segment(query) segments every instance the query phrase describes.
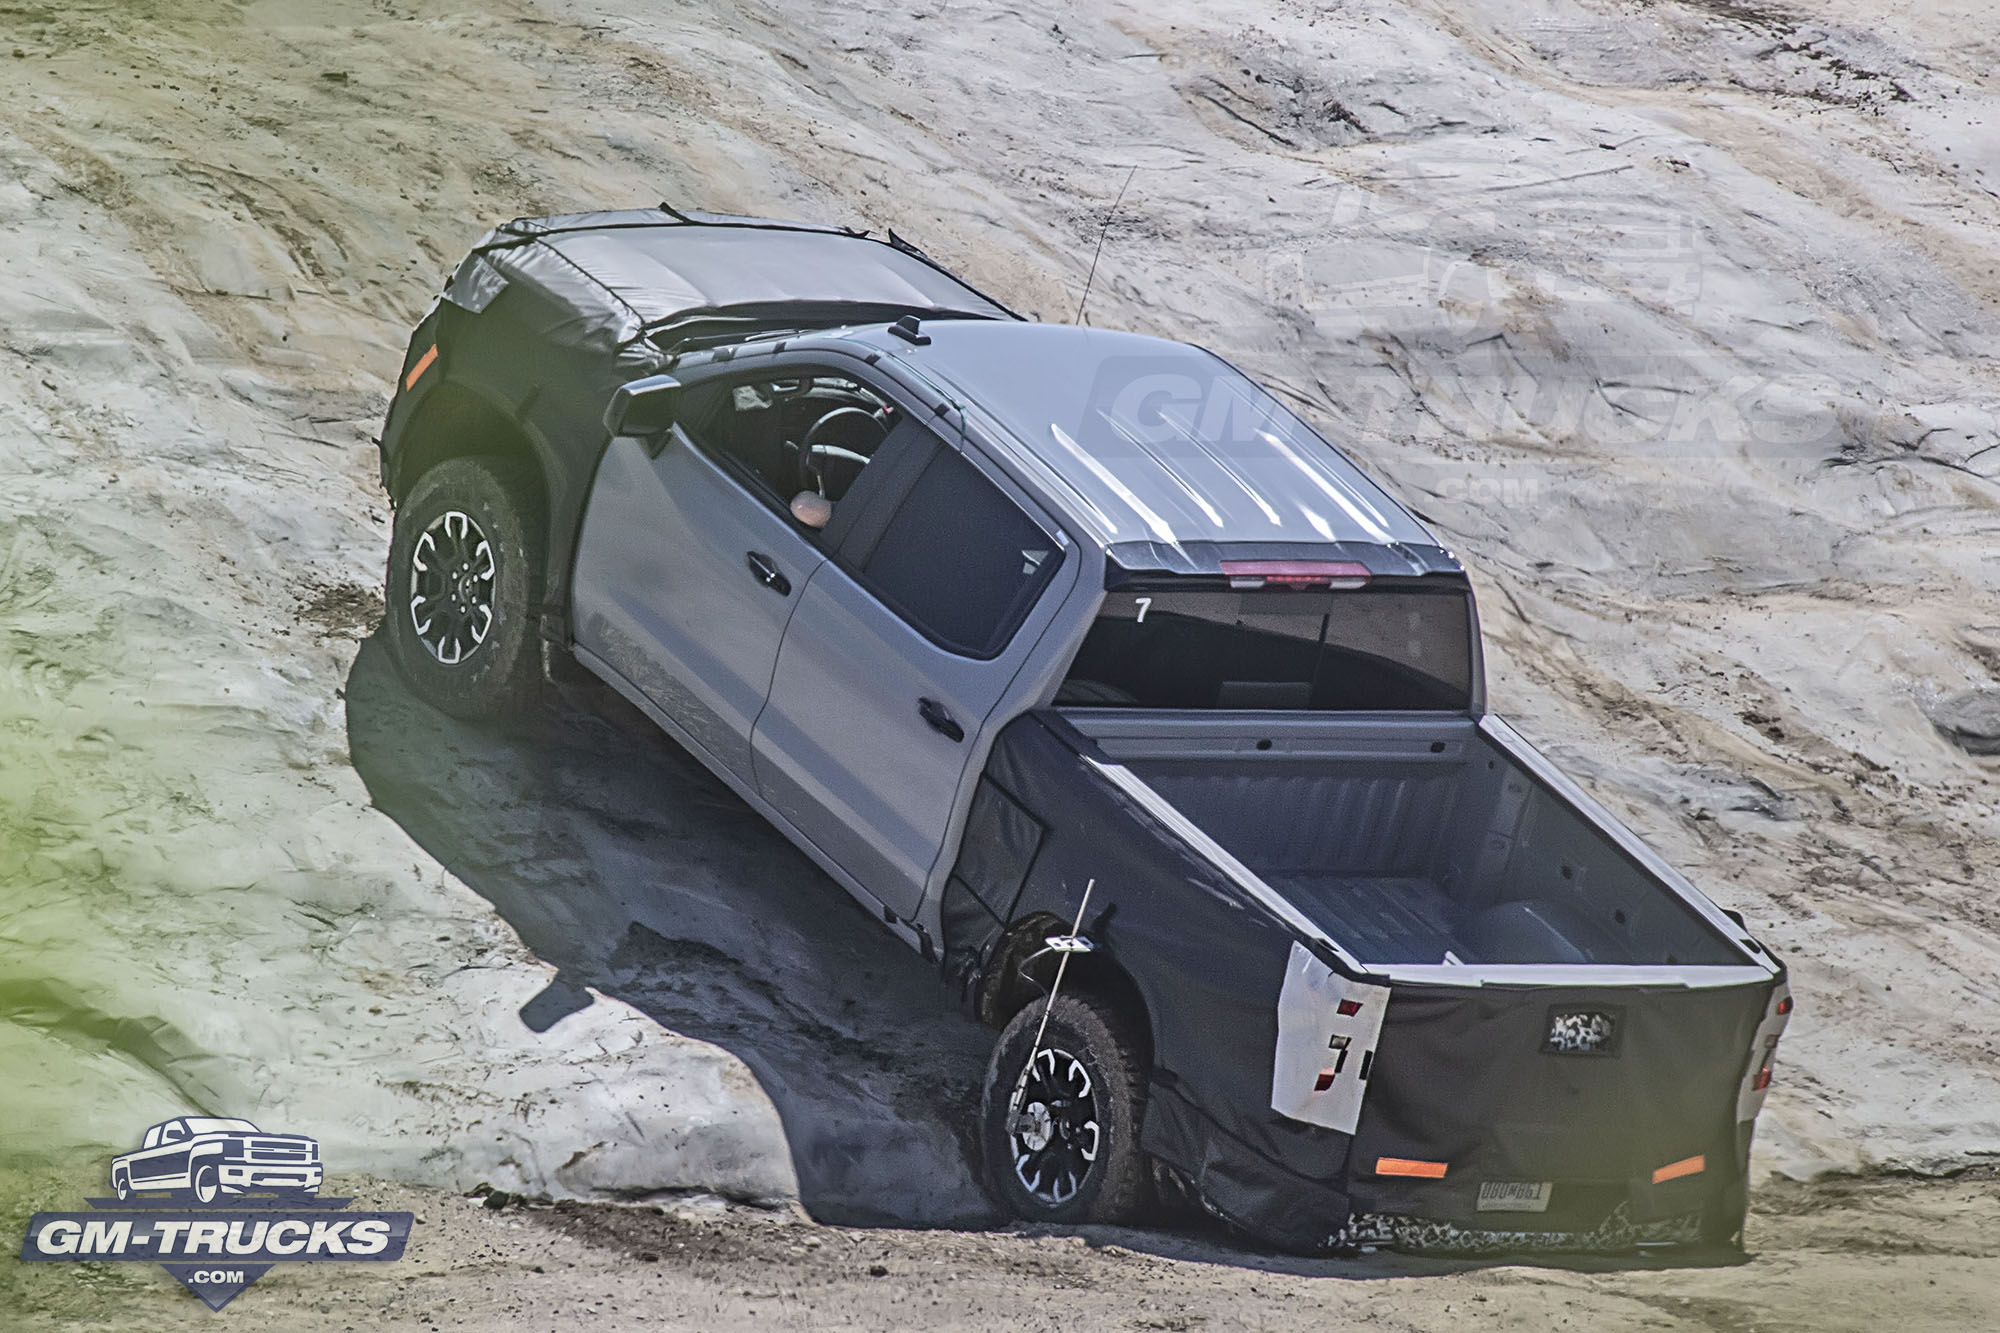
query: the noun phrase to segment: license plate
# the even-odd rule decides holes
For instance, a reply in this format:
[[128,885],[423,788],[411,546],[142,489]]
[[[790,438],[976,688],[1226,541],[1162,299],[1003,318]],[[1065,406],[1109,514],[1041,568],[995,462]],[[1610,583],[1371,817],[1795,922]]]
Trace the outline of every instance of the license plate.
[[1542,1213],[1547,1210],[1552,1192],[1553,1182],[1483,1182],[1480,1187],[1477,1200],[1478,1211]]

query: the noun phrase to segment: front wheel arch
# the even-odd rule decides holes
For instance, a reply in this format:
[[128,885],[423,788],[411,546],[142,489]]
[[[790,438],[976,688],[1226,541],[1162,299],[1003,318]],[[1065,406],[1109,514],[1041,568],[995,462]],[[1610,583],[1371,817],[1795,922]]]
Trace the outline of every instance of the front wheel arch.
[[486,456],[521,474],[535,477],[538,491],[547,492],[553,473],[545,451],[523,425],[481,394],[456,382],[446,381],[429,394],[400,433],[388,483],[392,500],[399,506],[428,472],[453,459]]

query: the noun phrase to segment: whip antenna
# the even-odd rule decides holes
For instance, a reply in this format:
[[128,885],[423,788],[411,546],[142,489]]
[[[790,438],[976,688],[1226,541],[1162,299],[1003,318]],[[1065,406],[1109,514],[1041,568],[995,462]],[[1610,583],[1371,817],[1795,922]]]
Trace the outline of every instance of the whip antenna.
[[1098,262],[1106,237],[1127,189],[1136,173],[1136,163],[1130,170],[1103,224],[1086,281],[1073,324],[1080,323]]

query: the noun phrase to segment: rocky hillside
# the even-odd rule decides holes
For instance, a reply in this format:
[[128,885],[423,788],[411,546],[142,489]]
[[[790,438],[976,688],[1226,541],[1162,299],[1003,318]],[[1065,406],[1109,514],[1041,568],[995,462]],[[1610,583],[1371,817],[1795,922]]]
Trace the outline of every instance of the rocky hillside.
[[372,642],[388,516],[371,448],[405,333],[467,243],[507,216],[658,201],[897,228],[1017,307],[1067,320],[1109,216],[1088,319],[1207,343],[1274,385],[1427,516],[1476,572],[1495,704],[1793,963],[1800,1001],[1759,1152],[1772,1170],[1946,1165],[2000,1152],[2000,788],[1990,754],[2000,743],[2000,53],[1974,0],[1780,7],[1729,0],[1516,0],[1006,5],[304,0],[0,4],[0,879],[0,1155],[95,1154],[180,1109],[225,1110],[321,1137],[338,1165],[436,1183],[608,1195],[697,1186],[753,1198],[797,1193],[824,1215],[938,1220],[981,1213],[958,1141],[986,1043],[912,959],[733,798],[599,691],[573,690],[527,727],[500,733],[451,725],[408,700]]

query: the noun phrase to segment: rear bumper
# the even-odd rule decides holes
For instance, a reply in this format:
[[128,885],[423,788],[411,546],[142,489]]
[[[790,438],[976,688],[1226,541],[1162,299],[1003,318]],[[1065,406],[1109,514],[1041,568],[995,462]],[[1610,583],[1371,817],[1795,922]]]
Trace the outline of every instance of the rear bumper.
[[1740,1126],[1735,1145],[1721,1144],[1705,1156],[1702,1170],[1655,1181],[1645,1174],[1623,1181],[1551,1180],[1542,1212],[1482,1211],[1478,1206],[1483,1180],[1470,1170],[1449,1170],[1436,1178],[1382,1177],[1352,1154],[1352,1140],[1334,1131],[1284,1126],[1283,1136],[1255,1144],[1211,1118],[1170,1081],[1152,1085],[1141,1145],[1184,1177],[1207,1210],[1269,1243],[1296,1251],[1315,1252],[1371,1246],[1440,1254],[1561,1253],[1620,1253],[1641,1245],[1696,1245],[1728,1240],[1740,1226],[1750,1125]]

